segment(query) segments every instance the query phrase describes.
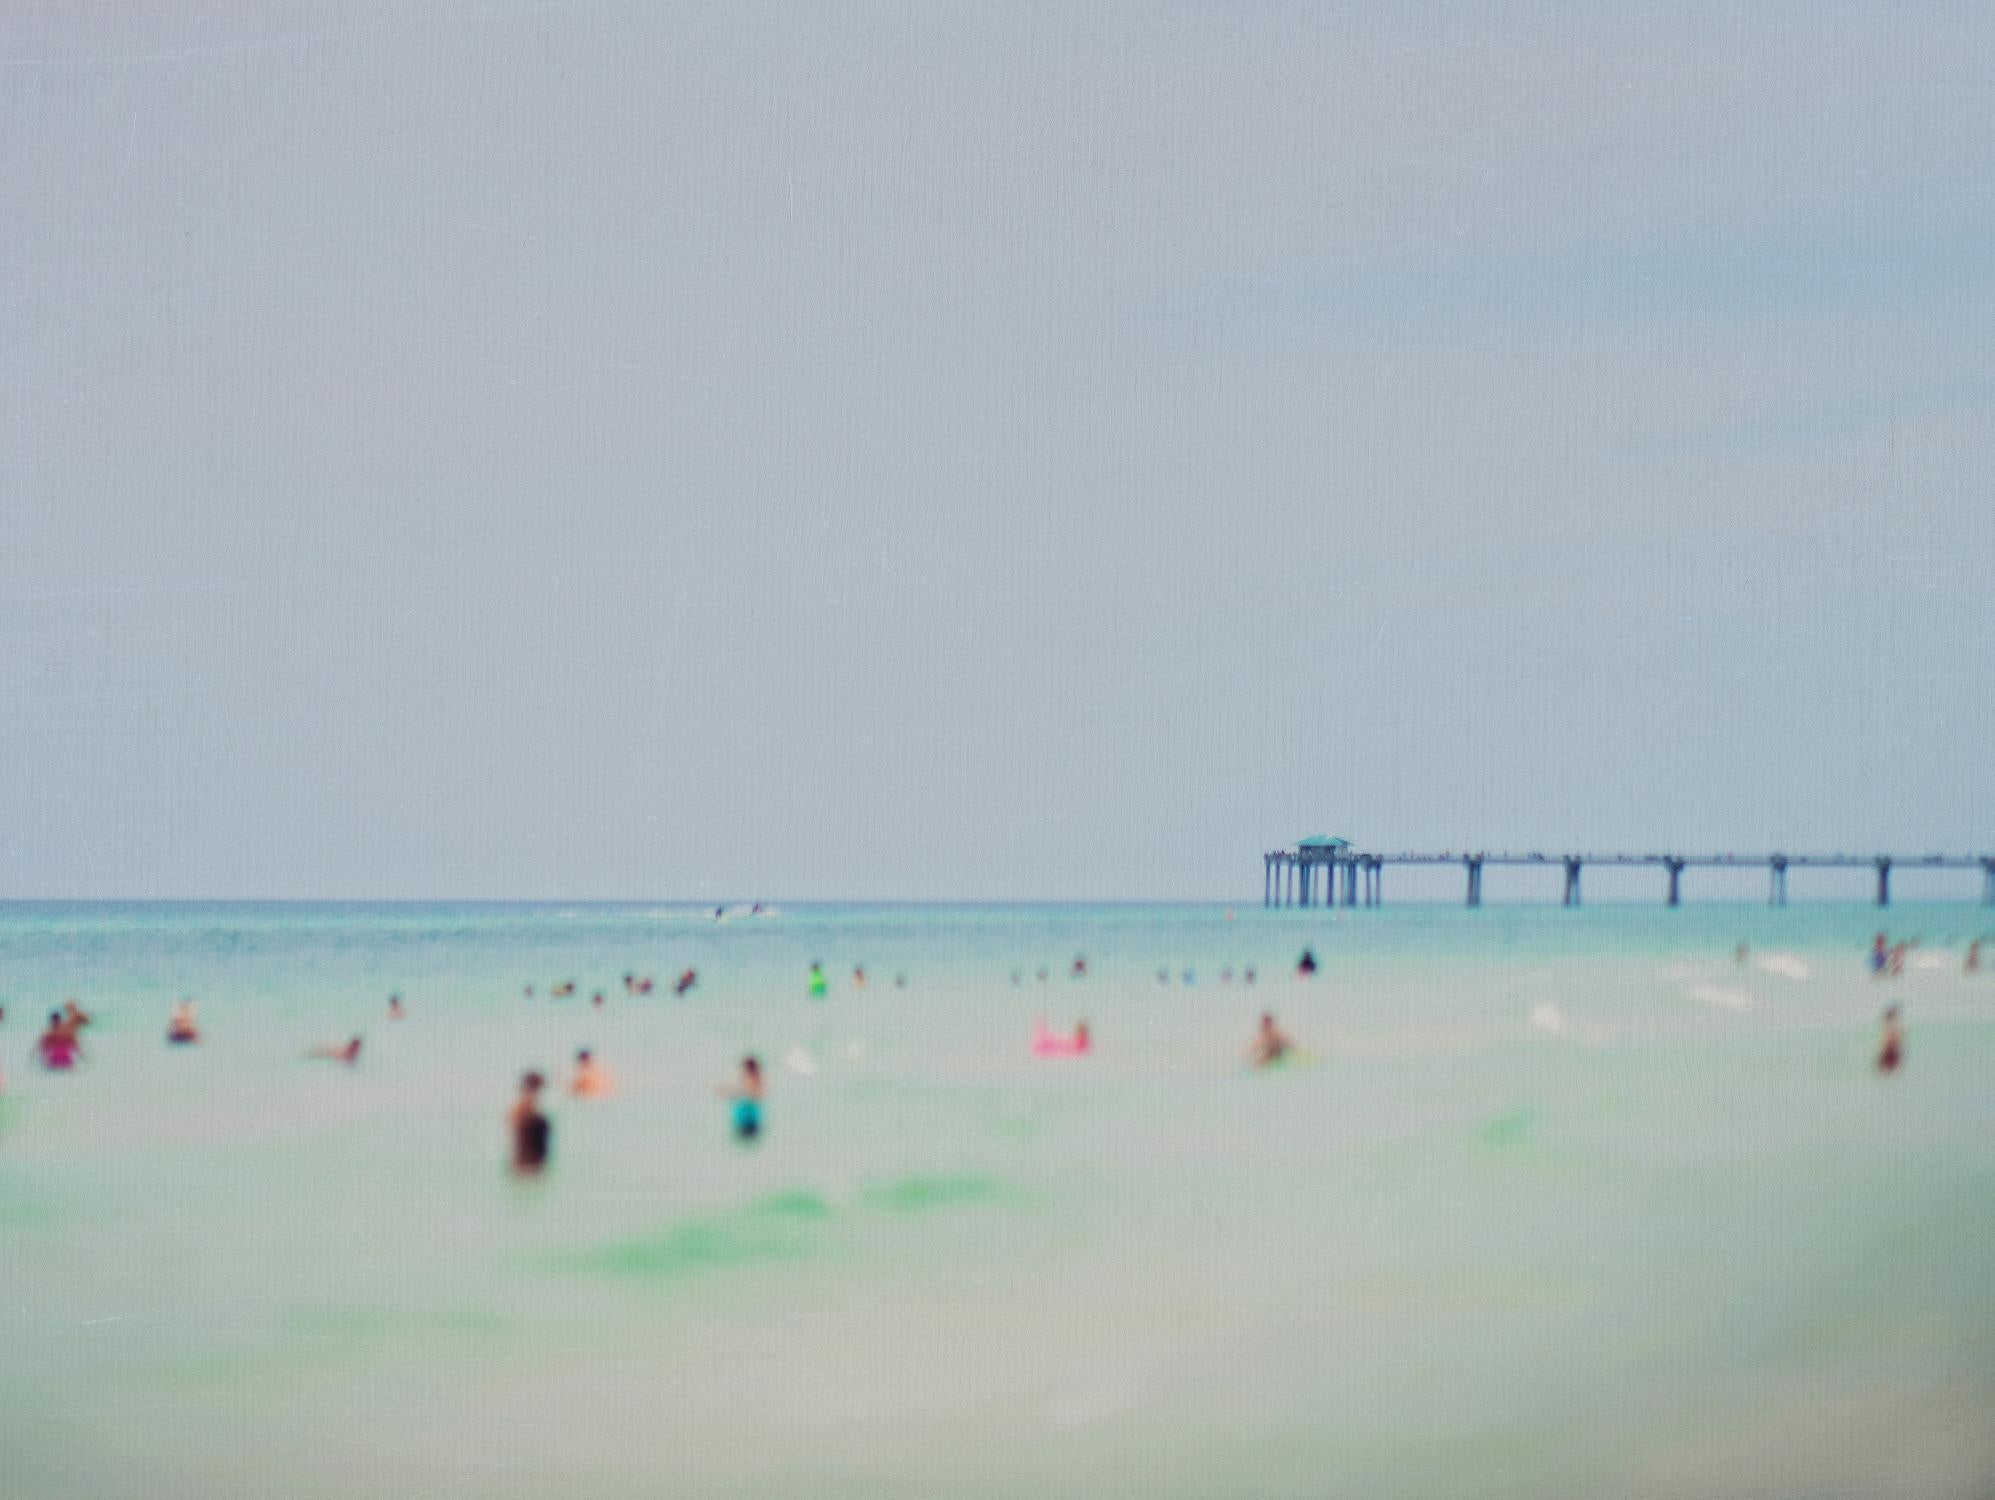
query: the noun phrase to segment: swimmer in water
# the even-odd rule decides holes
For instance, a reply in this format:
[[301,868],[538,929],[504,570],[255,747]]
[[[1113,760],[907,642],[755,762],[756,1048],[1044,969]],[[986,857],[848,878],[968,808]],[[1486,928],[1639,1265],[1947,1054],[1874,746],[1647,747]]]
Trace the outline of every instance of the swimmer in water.
[[1741,941],[1735,946],[1734,958],[1735,964],[1742,966],[1747,963],[1749,955],[1748,943]]
[[1889,962],[1889,953],[1886,933],[1878,932],[1875,936],[1869,962],[1873,976],[1883,976]]
[[520,1092],[507,1116],[512,1145],[511,1168],[516,1176],[537,1176],[547,1166],[551,1145],[551,1124],[538,1107],[538,1098],[545,1081],[538,1071],[529,1071],[521,1077]]
[[614,1081],[610,1074],[595,1061],[589,1048],[577,1051],[575,1071],[568,1091],[576,1098],[603,1098],[611,1096],[615,1091]]
[[1261,1015],[1258,1032],[1248,1050],[1247,1059],[1255,1068],[1264,1068],[1277,1063],[1293,1052],[1295,1044],[1291,1038],[1277,1026],[1271,1012]]
[[404,1019],[406,1014],[401,996],[398,992],[390,995],[388,1002],[388,1017],[391,1021]]
[[598,990],[593,993],[592,1000],[593,1007],[600,1009],[605,1005],[605,997],[604,992]]
[[1891,1006],[1885,1010],[1882,1017],[1880,1047],[1877,1062],[1878,1071],[1888,1073],[1896,1071],[1903,1059],[1903,1033],[1898,1006]]
[[52,1011],[49,1015],[47,1028],[38,1041],[37,1049],[43,1068],[50,1071],[70,1071],[82,1056],[80,1044],[74,1028],[60,1011]]
[[852,982],[855,989],[864,989],[868,980],[863,966],[856,966],[853,971]]
[[1256,983],[1256,969],[1252,966],[1248,966],[1244,971],[1243,982],[1250,985]]
[[824,999],[828,993],[828,982],[821,963],[814,960],[810,967],[808,983],[808,993],[811,999]]
[[313,1047],[307,1054],[308,1059],[339,1061],[349,1065],[356,1064],[363,1044],[360,1035],[354,1035],[344,1045],[328,1043]]
[[1318,964],[1312,950],[1306,948],[1298,961],[1296,972],[1298,978],[1307,979],[1313,976],[1317,972]]
[[682,997],[689,993],[696,985],[698,978],[697,971],[689,968],[680,975],[675,983],[674,990],[676,995]]
[[733,1088],[719,1090],[720,1095],[731,1102],[733,1129],[737,1138],[746,1141],[756,1139],[761,1131],[761,1116],[765,1085],[758,1057],[749,1054],[742,1059],[740,1078]]
[[1087,962],[1084,956],[1076,955],[1071,968],[1071,977],[1076,978],[1086,977],[1088,970]]
[[1970,975],[1977,973],[1980,967],[1980,951],[1982,944],[1982,939],[1974,939],[1967,948],[1964,963],[1964,973]]
[[196,1044],[200,1039],[195,1003],[191,999],[183,998],[175,1003],[170,1016],[166,1039],[171,1044]]

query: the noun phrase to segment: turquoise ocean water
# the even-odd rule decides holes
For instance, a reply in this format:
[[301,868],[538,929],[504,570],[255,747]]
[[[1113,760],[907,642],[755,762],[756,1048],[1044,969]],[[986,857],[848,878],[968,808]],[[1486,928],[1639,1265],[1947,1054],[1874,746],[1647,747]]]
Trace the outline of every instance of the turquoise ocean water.
[[[1995,1487],[1995,971],[1965,976],[1961,950],[1995,915],[1970,905],[1900,906],[1883,915],[1893,934],[1922,939],[1903,978],[1873,980],[1863,960],[1881,914],[1856,906],[1393,907],[1329,913],[1195,907],[791,907],[763,917],[678,906],[12,905],[0,907],[0,1494],[67,1496],[1644,1496],[1988,1495]],[[507,1178],[503,1116],[523,1067],[562,1083],[585,1045],[617,1076],[614,1099],[553,1098],[554,1170],[538,1183]],[[71,994],[97,1015],[75,1075],[45,1075],[31,1057],[41,1015]],[[748,1049],[771,1070],[765,1139],[741,1147],[715,1094]],[[1251,1074],[1239,1058],[1264,1007],[1311,1049],[1303,1065]],[[1091,1023],[1094,1057],[1036,1061],[1025,1046],[1036,1016]],[[1908,1064],[1891,1079],[1871,1069],[1879,1008],[1905,1007]],[[205,1044],[167,1048],[166,1013],[182,993],[200,1001]],[[301,1053],[358,1031],[366,1051],[352,1070]],[[806,998],[812,959],[833,978],[827,1000]],[[624,971],[654,975],[653,995],[626,997]],[[1312,982],[1292,975],[1305,945],[1323,964]]]

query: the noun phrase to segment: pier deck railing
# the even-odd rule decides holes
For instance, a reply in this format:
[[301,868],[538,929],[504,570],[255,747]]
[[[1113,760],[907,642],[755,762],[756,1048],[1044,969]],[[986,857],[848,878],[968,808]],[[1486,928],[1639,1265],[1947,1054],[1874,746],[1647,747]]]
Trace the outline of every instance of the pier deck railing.
[[1667,876],[1665,905],[1681,905],[1682,873],[1692,867],[1767,869],[1770,906],[1787,905],[1789,870],[1817,868],[1865,869],[1875,871],[1875,905],[1888,907],[1893,869],[1982,869],[1982,904],[1995,907],[1995,855],[1797,854],[1561,853],[1495,851],[1363,852],[1344,847],[1318,848],[1304,845],[1264,854],[1264,906],[1382,905],[1383,868],[1388,865],[1426,866],[1461,865],[1466,875],[1465,905],[1478,908],[1482,903],[1482,877],[1485,866],[1549,866],[1563,869],[1562,906],[1580,905],[1581,871],[1586,865],[1659,867]]

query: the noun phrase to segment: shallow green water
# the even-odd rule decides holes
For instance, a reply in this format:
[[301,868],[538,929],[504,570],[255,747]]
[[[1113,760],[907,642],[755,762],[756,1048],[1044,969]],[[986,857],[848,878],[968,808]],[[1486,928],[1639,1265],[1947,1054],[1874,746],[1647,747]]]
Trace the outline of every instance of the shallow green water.
[[[0,1311],[0,1492],[33,1496],[481,1495],[1984,1495],[1995,1476],[1995,975],[1963,976],[1960,948],[1995,915],[1966,905],[1894,908],[1892,931],[1923,939],[1904,978],[1874,981],[1862,962],[1878,914],[1858,907],[1395,908],[1335,913],[1206,908],[807,908],[751,920],[664,907],[188,907],[0,906]],[[505,1177],[502,1116],[522,1067],[565,1080],[574,1049],[591,1045],[620,1081],[612,1100],[556,1100],[554,1172],[526,1186]],[[70,993],[96,1012],[84,1069],[61,1077],[31,1067],[36,1016]],[[714,1091],[749,1048],[771,1068],[766,1137],[742,1148]],[[1252,1075],[1238,1059],[1264,1006],[1310,1047],[1309,1065]],[[1036,1015],[1092,1023],[1094,1057],[1035,1061],[1024,1045]],[[1868,1066],[1884,1000],[1906,1007],[1908,1065],[1888,1080]],[[197,1050],[163,1045],[168,1006],[196,995],[209,1036]],[[359,1067],[302,1061],[305,1046],[361,1031]],[[834,977],[829,1000],[805,998],[813,958]],[[658,977],[653,996],[625,997],[626,969]],[[1290,973],[1305,944],[1324,966],[1307,984]],[[702,975],[690,998],[665,993],[684,967]]]

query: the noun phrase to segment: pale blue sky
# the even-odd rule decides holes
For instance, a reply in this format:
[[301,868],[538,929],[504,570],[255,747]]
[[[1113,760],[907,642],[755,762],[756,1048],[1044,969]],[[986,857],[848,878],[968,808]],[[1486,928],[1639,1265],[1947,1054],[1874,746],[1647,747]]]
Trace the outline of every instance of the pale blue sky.
[[1994,847],[1995,531],[1995,21],[1984,6],[1800,3],[883,6],[337,3],[131,6],[50,1],[0,9],[0,896],[1255,897],[1261,848],[1314,831],[1394,846]]

